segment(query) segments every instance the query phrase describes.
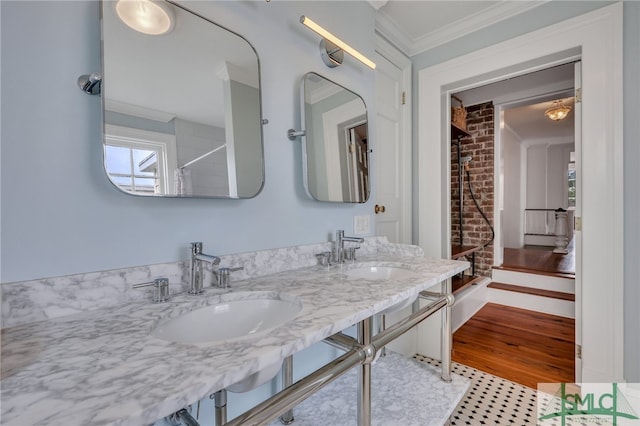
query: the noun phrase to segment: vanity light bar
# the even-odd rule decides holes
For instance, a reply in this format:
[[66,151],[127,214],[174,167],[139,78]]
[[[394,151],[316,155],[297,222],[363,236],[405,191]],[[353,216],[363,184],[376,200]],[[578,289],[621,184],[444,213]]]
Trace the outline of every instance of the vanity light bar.
[[372,69],[376,69],[376,64],[365,56],[331,33],[307,17],[302,15],[300,19],[300,22],[319,35],[363,63]]

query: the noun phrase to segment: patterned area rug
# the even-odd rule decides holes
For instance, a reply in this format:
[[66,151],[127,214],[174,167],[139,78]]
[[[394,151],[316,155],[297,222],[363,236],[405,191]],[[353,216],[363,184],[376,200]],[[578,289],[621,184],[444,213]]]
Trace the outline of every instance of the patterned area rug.
[[[452,372],[471,380],[471,385],[469,390],[450,418],[451,426],[469,425],[536,425],[536,390],[492,375],[461,364],[452,362]],[[413,358],[439,368],[440,362],[424,356],[417,354]]]

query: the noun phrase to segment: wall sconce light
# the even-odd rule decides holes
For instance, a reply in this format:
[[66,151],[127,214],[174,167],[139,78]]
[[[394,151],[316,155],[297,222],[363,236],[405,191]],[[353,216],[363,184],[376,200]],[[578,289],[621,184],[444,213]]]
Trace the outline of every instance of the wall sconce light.
[[117,16],[129,27],[139,32],[150,35],[161,35],[169,33],[174,27],[175,16],[170,4],[163,0],[117,0],[114,5]]
[[300,22],[319,35],[323,38],[320,43],[320,50],[322,59],[327,66],[332,68],[342,64],[344,51],[372,69],[376,69],[376,64],[365,56],[331,33],[304,15],[300,17]]
[[546,110],[544,114],[550,119],[554,121],[558,121],[566,118],[568,114],[572,109],[570,106],[564,105],[561,100],[556,100],[551,107]]

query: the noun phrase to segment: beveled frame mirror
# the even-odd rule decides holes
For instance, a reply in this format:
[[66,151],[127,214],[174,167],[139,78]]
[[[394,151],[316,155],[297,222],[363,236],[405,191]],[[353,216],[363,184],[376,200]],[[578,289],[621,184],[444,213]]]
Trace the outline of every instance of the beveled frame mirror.
[[366,105],[360,96],[340,85],[314,72],[310,72],[303,77],[301,85],[301,100],[302,120],[305,130],[303,137],[303,178],[306,191],[314,200],[343,203],[365,203],[370,196],[369,169],[368,123]]
[[264,183],[264,164],[259,60],[254,48],[241,36],[177,4],[158,0],[174,14],[171,31],[161,35],[144,34],[129,27],[117,16],[115,1],[102,1],[101,6],[102,30],[102,86],[104,137],[104,168],[111,182],[122,191],[135,195],[167,197],[252,198],[261,191]]

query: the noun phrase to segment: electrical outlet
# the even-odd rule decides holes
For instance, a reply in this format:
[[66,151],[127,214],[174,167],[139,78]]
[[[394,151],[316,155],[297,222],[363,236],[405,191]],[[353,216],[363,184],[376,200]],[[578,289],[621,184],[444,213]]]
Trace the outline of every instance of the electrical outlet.
[[370,225],[370,215],[360,215],[358,216],[354,216],[354,235],[367,235],[371,232]]

